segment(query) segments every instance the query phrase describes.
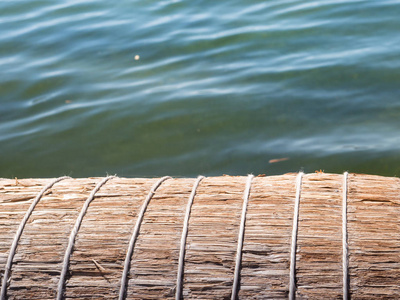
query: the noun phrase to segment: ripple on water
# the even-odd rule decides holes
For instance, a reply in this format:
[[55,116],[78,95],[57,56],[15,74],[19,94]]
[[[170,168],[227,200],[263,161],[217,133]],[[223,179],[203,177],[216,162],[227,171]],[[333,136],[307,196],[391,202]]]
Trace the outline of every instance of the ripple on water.
[[[216,1],[121,1],[114,3],[95,0],[82,2],[69,0],[62,3],[35,1],[0,2],[0,105],[1,177],[56,176],[69,173],[73,176],[92,176],[116,173],[122,176],[158,176],[166,174],[188,176],[229,173],[233,174],[260,173],[277,174],[291,171],[323,169],[327,172],[350,171],[394,175],[400,171],[397,137],[400,126],[399,88],[399,1],[328,0],[323,2],[291,0],[273,1],[234,1],[229,4]],[[274,164],[268,164],[268,160],[285,156],[290,159]]]

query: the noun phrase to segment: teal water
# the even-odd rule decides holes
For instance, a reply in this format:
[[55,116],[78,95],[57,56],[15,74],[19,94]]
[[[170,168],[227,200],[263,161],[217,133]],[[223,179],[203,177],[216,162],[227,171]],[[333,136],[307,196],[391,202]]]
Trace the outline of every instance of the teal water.
[[[259,173],[278,174],[295,171],[358,172],[393,176],[400,175],[400,1],[383,0],[335,1],[266,0],[230,1],[123,1],[55,1],[0,1],[0,177],[52,177],[66,174],[74,177],[101,176],[112,174],[123,176],[184,176]],[[284,161],[269,163],[276,158],[289,158]]]

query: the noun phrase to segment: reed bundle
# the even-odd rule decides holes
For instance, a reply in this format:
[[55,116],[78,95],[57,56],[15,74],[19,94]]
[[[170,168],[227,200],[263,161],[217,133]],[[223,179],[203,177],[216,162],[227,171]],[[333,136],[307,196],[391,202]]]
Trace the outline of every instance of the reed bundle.
[[[98,188],[84,213],[82,209],[96,185],[104,178],[66,178],[54,183],[54,179],[0,179],[0,283],[4,299],[53,299],[57,298],[102,299],[126,298],[131,299],[188,298],[241,299],[288,298],[290,293],[291,248],[295,213],[296,189],[299,189],[298,229],[295,234],[294,297],[308,299],[342,298],[347,289],[352,299],[400,299],[400,179],[349,173],[344,191],[344,174],[304,174],[300,186],[296,185],[298,174],[252,178],[245,212],[243,246],[238,248],[247,177],[207,177],[200,180],[194,192],[195,178],[166,178],[156,187],[159,178],[109,178]],[[177,291],[180,252],[186,211],[192,193],[193,198],[184,246],[181,285]],[[15,246],[15,254],[11,255],[13,242],[24,218],[35,198],[38,202],[28,217]],[[240,256],[237,294],[232,295],[238,252]],[[71,233],[81,213],[82,219],[71,243]],[[129,256],[125,287],[121,287],[124,268]],[[343,234],[348,242],[348,253],[344,256]],[[132,242],[135,225],[138,230],[137,238]],[[65,277],[60,284],[61,272],[66,266]],[[71,253],[66,262],[66,249],[71,246]],[[348,258],[348,270],[344,270],[343,263]],[[342,281],[348,272],[348,285]],[[138,228],[141,209],[144,213]],[[132,255],[126,255],[131,244]],[[143,207],[144,200],[148,200],[148,207]],[[343,213],[343,200],[347,210]],[[347,222],[343,229],[344,217]],[[44,194],[38,199],[41,190]],[[10,267],[7,272],[7,260]]]

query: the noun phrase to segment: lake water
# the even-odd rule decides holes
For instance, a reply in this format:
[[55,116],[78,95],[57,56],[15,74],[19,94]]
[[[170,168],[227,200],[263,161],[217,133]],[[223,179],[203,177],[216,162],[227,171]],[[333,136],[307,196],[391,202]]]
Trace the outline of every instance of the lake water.
[[50,177],[64,175],[76,177],[116,175],[129,177],[170,175],[177,176],[215,175],[278,174],[297,171],[358,172],[393,176],[400,174],[400,0],[361,1],[240,0],[229,1],[143,1],[53,1],[0,1],[0,177]]

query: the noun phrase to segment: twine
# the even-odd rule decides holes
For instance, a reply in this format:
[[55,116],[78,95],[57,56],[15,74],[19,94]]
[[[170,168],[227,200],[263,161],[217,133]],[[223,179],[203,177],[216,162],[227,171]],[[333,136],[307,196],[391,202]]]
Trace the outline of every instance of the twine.
[[342,236],[343,256],[342,260],[343,266],[343,300],[349,300],[349,277],[348,270],[349,272],[348,259],[348,251],[347,228],[347,203],[348,181],[348,172],[343,173],[343,186],[342,221]]
[[237,249],[236,256],[236,262],[234,275],[234,279],[232,289],[231,300],[236,300],[240,284],[240,270],[241,266],[242,252],[244,236],[245,226],[247,207],[250,191],[252,180],[254,176],[250,174],[247,179],[246,185],[243,197],[243,203],[242,210],[240,227],[239,232]]
[[294,212],[293,221],[291,244],[290,263],[290,272],[289,295],[289,300],[295,300],[296,288],[296,258],[297,238],[298,228],[299,208],[301,192],[302,178],[304,174],[303,172],[299,172],[296,181],[296,195]]
[[191,209],[196,192],[197,188],[204,176],[199,176],[195,182],[192,189],[187,205],[182,233],[180,247],[178,270],[177,280],[176,293],[175,299],[180,300],[182,297],[183,284],[184,264],[186,246],[186,242],[188,233],[188,225],[190,217]]
[[139,234],[140,227],[146,210],[149,203],[158,187],[166,180],[172,178],[168,176],[165,176],[155,183],[151,189],[144,202],[139,213],[134,229],[133,233],[130,240],[125,260],[123,272],[121,280],[119,295],[119,300],[125,299],[127,288],[127,284],[129,269],[130,269],[131,259],[136,241]]
[[74,245],[76,237],[81,225],[83,219],[85,215],[90,204],[93,200],[97,191],[109,180],[116,177],[114,176],[108,176],[99,182],[93,190],[85,202],[70,234],[68,245],[64,257],[63,264],[58,286],[56,300],[62,300],[64,295],[63,296],[67,272],[68,270],[70,258]]
[[12,262],[15,255],[18,244],[23,231],[26,224],[33,211],[47,190],[48,190],[56,183],[62,180],[69,178],[71,178],[67,176],[63,176],[65,177],[60,177],[54,180],[43,188],[36,197],[30,206],[22,220],[18,228],[13,240],[10,250],[5,268],[5,271],[2,283],[1,290],[0,299],[5,300],[6,298],[9,278],[11,273]]

